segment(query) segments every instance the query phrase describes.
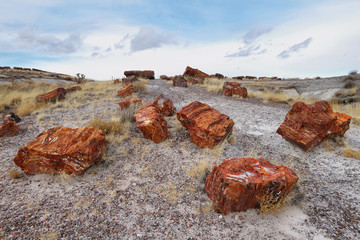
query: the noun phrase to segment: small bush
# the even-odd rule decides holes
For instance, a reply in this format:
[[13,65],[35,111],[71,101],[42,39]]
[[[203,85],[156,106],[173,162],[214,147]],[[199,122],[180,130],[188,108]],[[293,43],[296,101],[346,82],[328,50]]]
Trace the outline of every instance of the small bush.
[[89,126],[96,128],[104,132],[106,135],[111,134],[119,134],[121,133],[123,129],[123,125],[121,121],[119,120],[105,120],[100,117],[97,117],[89,123]]
[[13,179],[19,179],[21,176],[21,172],[19,172],[19,171],[15,169],[10,169],[12,170],[9,170],[7,175]]
[[360,151],[352,149],[353,148],[348,147],[344,149],[343,154],[345,157],[352,158],[360,160]]
[[352,70],[354,71],[351,71],[350,70],[349,75],[354,75],[358,74],[358,71],[356,70]]
[[76,76],[75,81],[79,84],[83,83],[83,82],[85,78],[85,74],[79,73],[76,74],[77,78]]
[[141,92],[146,93],[147,91],[146,84],[149,82],[147,81],[149,80],[140,78],[139,80],[132,83],[132,84],[134,88],[134,92]]

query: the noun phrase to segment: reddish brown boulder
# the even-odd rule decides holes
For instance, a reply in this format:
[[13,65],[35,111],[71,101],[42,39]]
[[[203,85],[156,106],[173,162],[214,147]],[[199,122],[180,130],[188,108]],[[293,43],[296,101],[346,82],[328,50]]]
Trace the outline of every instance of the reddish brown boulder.
[[233,77],[233,79],[242,80],[246,77],[243,76],[235,76],[237,77]]
[[253,76],[245,76],[245,78],[250,79],[257,79],[257,77]]
[[165,75],[161,75],[160,78],[162,80],[168,80],[168,77]]
[[204,79],[200,79],[188,78],[187,81],[189,83],[192,85],[199,84],[203,84],[204,83]]
[[66,93],[68,93],[81,90],[83,89],[79,86],[75,86],[67,89],[66,88]]
[[136,99],[126,99],[123,101],[119,102],[120,110],[122,110],[130,107],[130,105],[135,104],[142,104],[142,100],[140,99],[134,98]]
[[202,79],[210,77],[209,76],[209,75],[197,69],[192,68],[188,66],[187,66],[185,71],[183,75],[184,76],[198,78],[202,78]]
[[138,81],[137,77],[134,75],[124,78],[122,78],[122,82],[125,84],[133,83],[134,82]]
[[101,159],[103,153],[106,149],[105,134],[101,131],[95,128],[89,127],[85,127],[74,129],[61,126],[49,129],[40,134],[26,145],[20,148],[14,159],[15,164],[21,168],[26,174],[36,174],[41,173],[54,174],[64,172],[68,174],[81,174],[93,164]]
[[175,76],[175,78],[173,80],[173,86],[182,87],[188,87],[187,82],[187,80],[182,76]]
[[171,116],[175,115],[176,111],[176,107],[173,104],[172,100],[169,99],[163,96],[165,95],[162,94],[156,98],[153,104],[156,105],[159,109],[162,115],[167,116]]
[[277,131],[284,139],[299,146],[306,151],[310,151],[316,147],[320,142],[329,137],[336,136],[343,136],[349,128],[351,117],[345,114],[334,112],[328,102],[324,101],[319,101],[312,104],[307,104],[300,102],[295,103],[292,108],[287,114],[284,121],[280,126]]
[[143,78],[148,79],[152,79],[156,78],[153,76],[155,76],[154,71],[148,70],[140,71],[136,70],[132,70],[130,71],[125,71],[124,74],[127,78],[128,77],[134,75],[134,76]]
[[19,116],[12,112],[11,112],[5,116],[4,121],[4,122],[9,121],[14,121],[14,122],[18,123],[22,120],[21,119]]
[[134,116],[135,120],[136,120],[137,126],[142,133],[145,138],[153,140],[156,144],[166,139],[170,134],[167,128],[167,122],[162,115],[160,110],[158,106],[154,105],[154,103],[149,103],[140,107]]
[[217,73],[209,76],[212,78],[223,79],[225,78],[224,75],[220,74],[221,73]]
[[134,88],[132,84],[127,84],[126,86],[120,89],[117,93],[117,95],[124,98],[125,97],[132,95],[133,91],[134,93]]
[[4,121],[0,126],[0,137],[11,137],[16,135],[19,131],[19,127],[16,121]]
[[47,102],[51,101],[54,102],[58,100],[64,99],[66,94],[66,90],[63,88],[58,88],[52,91],[36,97],[36,101],[39,102]]
[[118,79],[116,79],[112,82],[115,84],[119,84],[120,82],[120,80]]
[[181,109],[177,114],[177,118],[181,123],[188,131],[193,141],[198,147],[203,148],[212,148],[224,140],[232,131],[234,123],[232,119],[228,115],[222,114],[217,110],[213,108],[206,104],[196,101],[194,101]]
[[222,90],[223,94],[227,96],[232,96],[234,94],[238,95],[244,98],[248,97],[247,96],[247,89],[241,86],[239,83],[235,82],[224,82],[224,84]]
[[229,212],[236,212],[245,211],[250,208],[259,208],[262,200],[267,199],[282,200],[288,195],[295,186],[299,177],[290,169],[284,166],[277,166],[270,163],[264,159],[242,158],[231,158],[224,160],[222,164],[216,165],[211,173],[207,177],[205,185],[205,189],[209,198],[213,201],[216,211],[221,212],[226,215]]

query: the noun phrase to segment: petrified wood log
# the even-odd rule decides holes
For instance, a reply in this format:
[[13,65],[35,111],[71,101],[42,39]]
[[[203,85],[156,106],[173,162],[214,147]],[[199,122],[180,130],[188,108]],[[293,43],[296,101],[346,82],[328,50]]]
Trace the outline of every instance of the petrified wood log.
[[231,78],[234,79],[241,80],[245,78],[244,76],[238,76]]
[[167,128],[167,122],[162,115],[160,110],[158,106],[153,103],[148,103],[142,106],[141,106],[139,110],[135,113],[134,117],[136,121],[137,126],[142,133],[145,138],[153,140],[156,144],[166,139],[170,134]]
[[115,84],[119,84],[120,82],[120,80],[118,79],[116,79],[112,82]]
[[39,102],[47,102],[51,101],[54,102],[58,100],[64,99],[66,94],[66,90],[63,88],[58,88],[52,91],[36,97],[36,101]]
[[16,121],[4,121],[0,126],[0,137],[11,137],[16,135],[19,131],[19,127]]
[[232,158],[224,160],[222,164],[216,165],[211,173],[207,177],[205,185],[205,189],[209,198],[213,201],[216,211],[221,212],[226,215],[229,212],[236,212],[245,211],[250,208],[259,208],[261,200],[272,198],[275,202],[284,199],[295,186],[298,179],[297,175],[290,169],[284,166],[277,166],[270,163],[264,159],[242,158]]
[[173,104],[172,100],[171,100],[167,98],[162,94],[156,98],[153,104],[157,106],[159,109],[162,115],[167,116],[171,116],[175,115],[176,111],[176,107]]
[[79,86],[73,86],[75,87],[68,88],[66,89],[66,93],[68,93],[81,90],[83,89]]
[[122,82],[125,84],[132,83],[138,81],[137,76],[135,75],[131,75],[131,76],[124,78],[122,78]]
[[222,114],[217,110],[213,108],[206,104],[196,101],[194,101],[181,109],[177,114],[177,118],[181,123],[188,131],[193,141],[198,147],[203,148],[212,148],[216,145],[223,141],[232,131],[234,123],[232,119],[228,115]]
[[21,168],[26,174],[35,174],[42,173],[53,174],[63,172],[70,174],[82,174],[88,168],[96,162],[100,160],[104,151],[106,150],[105,135],[103,132],[95,128],[89,127],[85,127],[74,129],[60,126],[44,131],[26,145],[20,148],[14,160],[15,164]]
[[134,98],[136,99],[126,99],[123,101],[119,102],[120,110],[122,110],[130,107],[130,105],[135,104],[142,104],[142,100],[140,99]]
[[239,83],[235,82],[224,82],[222,90],[223,94],[227,96],[231,96],[234,94],[241,96],[242,98],[246,98],[247,96],[247,89],[241,86]]
[[118,96],[122,97],[126,97],[132,95],[133,91],[134,93],[134,88],[132,84],[127,84],[126,86],[120,89],[117,93]]
[[324,101],[319,101],[312,104],[307,104],[300,102],[295,103],[292,108],[287,114],[284,121],[280,126],[277,131],[284,139],[299,146],[306,151],[310,151],[316,147],[320,142],[329,137],[336,136],[343,136],[349,128],[351,117],[345,114],[334,112],[328,102]]
[[124,71],[124,75],[127,77],[132,76],[140,77],[148,79],[152,79],[156,78],[153,76],[155,76],[154,71],[150,70],[138,71],[140,70],[131,70],[129,71]]
[[193,77],[198,78],[202,78],[202,79],[210,77],[209,76],[209,75],[197,69],[192,68],[189,66],[187,66],[185,72],[184,71],[183,76]]
[[161,75],[160,78],[162,80],[168,80],[168,77],[165,75]]
[[188,87],[187,82],[187,80],[182,76],[174,76],[176,77],[172,80],[173,82],[173,86],[182,87]]

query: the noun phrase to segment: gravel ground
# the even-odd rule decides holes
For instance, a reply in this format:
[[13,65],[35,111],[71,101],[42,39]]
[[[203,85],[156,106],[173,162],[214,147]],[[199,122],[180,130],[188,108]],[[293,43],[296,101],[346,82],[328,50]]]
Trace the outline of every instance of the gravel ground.
[[[193,144],[187,131],[172,117],[166,118],[171,135],[166,141],[156,144],[144,138],[134,124],[130,128],[129,138],[108,145],[107,157],[109,161],[97,163],[81,176],[66,177],[57,175],[26,175],[22,173],[20,179],[13,179],[7,176],[9,169],[17,169],[12,160],[19,148],[46,129],[55,126],[79,127],[83,126],[96,115],[116,114],[120,110],[116,103],[121,100],[116,96],[117,86],[109,90],[106,95],[115,97],[106,98],[101,105],[88,103],[81,104],[77,109],[58,108],[47,112],[40,122],[35,115],[25,116],[20,124],[20,133],[14,137],[0,139],[0,238],[7,239],[209,239],[360,239],[360,183],[359,179],[360,161],[342,156],[343,147],[330,140],[329,144],[334,146],[335,150],[330,151],[323,145],[318,146],[313,152],[307,153],[292,145],[275,132],[284,119],[290,107],[284,104],[264,103],[258,99],[247,99],[233,98],[211,93],[202,88],[191,86],[187,88],[174,87],[160,80],[153,80],[148,83],[148,93],[137,95],[145,102],[151,102],[161,93],[172,99],[178,110],[195,99],[204,102],[230,116],[234,121],[233,141],[226,142],[222,147],[215,150],[200,149]],[[290,196],[287,205],[273,214],[264,215],[255,210],[238,213],[231,213],[225,216],[214,212],[211,207],[211,203],[204,191],[205,171],[194,177],[194,171],[202,165],[219,164],[228,157],[261,156],[275,164],[283,164],[293,169],[300,177],[297,186]],[[352,127],[345,135],[344,140],[353,148],[360,149],[359,130]],[[105,96],[93,96],[100,99]]]

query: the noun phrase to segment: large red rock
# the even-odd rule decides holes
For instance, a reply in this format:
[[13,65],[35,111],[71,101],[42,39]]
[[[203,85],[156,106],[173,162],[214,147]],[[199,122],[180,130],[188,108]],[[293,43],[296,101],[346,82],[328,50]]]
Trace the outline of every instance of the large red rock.
[[177,118],[181,123],[188,131],[193,141],[198,147],[203,148],[212,148],[223,141],[232,131],[234,123],[232,119],[228,115],[222,114],[217,110],[204,103],[194,101],[181,109],[177,114]]
[[113,82],[113,84],[119,84],[120,82],[120,80],[119,79],[115,79]]
[[168,76],[164,75],[161,75],[160,78],[162,80],[168,80]]
[[172,100],[167,98],[162,94],[156,98],[153,104],[157,106],[158,106],[159,109],[162,115],[167,116],[171,116],[175,115],[176,111],[176,107],[173,104]]
[[120,110],[126,109],[130,107],[130,105],[135,104],[142,104],[142,100],[140,99],[134,98],[136,99],[126,99],[122,101],[119,102]]
[[295,186],[299,177],[290,169],[284,166],[277,166],[270,163],[264,159],[242,158],[232,158],[224,160],[222,164],[216,165],[211,173],[207,177],[205,185],[205,189],[209,198],[213,201],[216,212],[221,212],[226,215],[229,212],[236,212],[245,211],[250,208],[259,208],[262,200],[271,198],[279,200],[279,201],[287,196]]
[[131,70],[129,71],[124,71],[124,75],[127,77],[131,76],[135,75],[134,76],[143,78],[148,79],[154,79],[155,77],[154,71],[150,70],[138,71],[140,70]]
[[336,136],[343,136],[349,128],[351,117],[345,114],[334,112],[328,102],[324,101],[319,101],[312,104],[307,104],[300,102],[295,103],[292,108],[287,114],[284,121],[277,130],[277,133],[281,135],[286,140],[297,145],[306,151],[310,151],[316,147],[320,142],[329,137]]
[[75,87],[68,88],[66,89],[66,93],[68,93],[81,90],[83,89],[79,86],[73,86]]
[[210,75],[210,77],[220,79],[224,79],[225,78],[224,75],[223,75],[219,73],[215,73],[217,74]]
[[21,168],[26,174],[36,174],[41,173],[54,174],[64,172],[68,174],[82,174],[88,168],[101,159],[103,153],[106,149],[105,134],[101,131],[95,128],[89,127],[85,127],[74,129],[61,126],[49,129],[43,132],[33,139],[27,145],[20,148],[14,159],[15,164]]
[[222,90],[223,94],[227,96],[232,96],[234,94],[238,95],[244,98],[248,97],[247,96],[247,89],[241,86],[239,83],[235,82],[224,82]]
[[209,76],[209,75],[197,69],[192,68],[188,66],[187,65],[185,72],[184,71],[183,76],[198,78],[202,78],[202,79],[210,77]]
[[176,77],[172,80],[173,82],[173,86],[182,87],[188,87],[187,82],[187,80],[182,76],[174,76]]
[[153,140],[156,144],[166,139],[170,134],[167,128],[167,122],[162,115],[160,110],[158,106],[153,103],[148,103],[142,106],[141,106],[139,110],[135,113],[134,117],[136,121],[137,126],[142,133],[145,138]]
[[125,78],[122,78],[122,82],[125,84],[133,83],[134,82],[138,81],[137,76],[133,75],[130,76]]
[[0,137],[11,137],[16,135],[19,131],[19,127],[16,121],[4,121],[0,126]]
[[64,88],[58,88],[52,91],[36,97],[36,101],[39,102],[47,102],[51,101],[54,102],[58,100],[64,99],[67,92],[66,91]]
[[132,84],[127,84],[126,86],[120,89],[117,93],[117,95],[124,98],[125,97],[132,95],[133,91],[134,93],[134,88]]

